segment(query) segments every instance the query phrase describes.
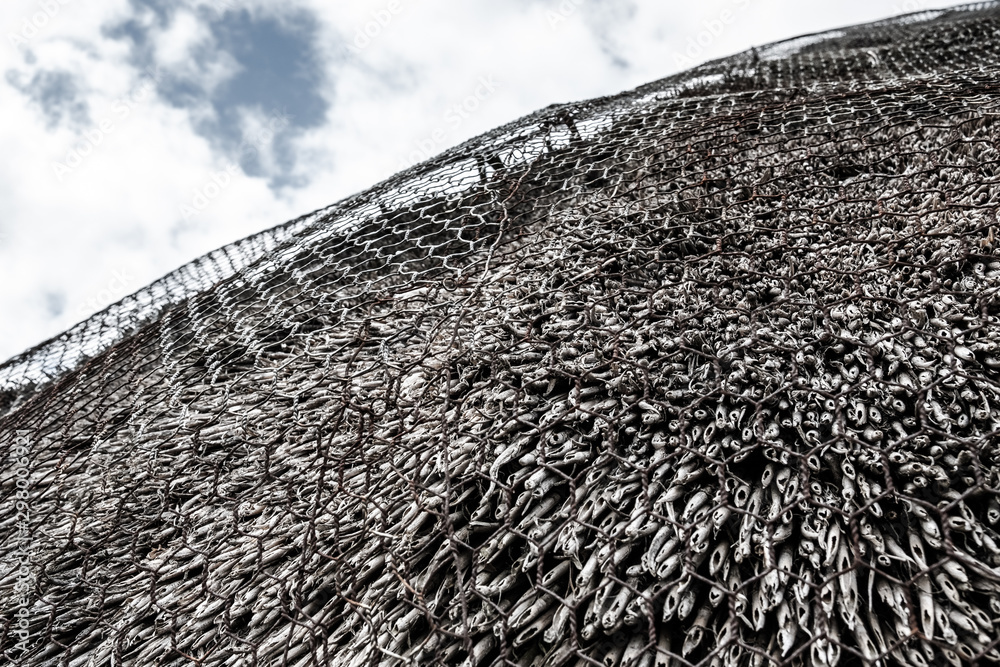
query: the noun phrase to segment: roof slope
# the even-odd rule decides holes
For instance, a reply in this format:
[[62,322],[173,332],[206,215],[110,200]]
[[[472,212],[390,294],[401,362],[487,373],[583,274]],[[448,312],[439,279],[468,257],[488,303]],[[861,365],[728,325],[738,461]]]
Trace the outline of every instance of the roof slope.
[[0,450],[11,463],[0,478],[0,651],[24,665],[454,665],[861,665],[991,664],[999,662],[1000,522],[1000,320],[997,200],[1000,163],[1000,12],[991,2],[805,37],[750,51],[614,97],[545,109],[419,165],[361,195],[211,254],[1,367]]

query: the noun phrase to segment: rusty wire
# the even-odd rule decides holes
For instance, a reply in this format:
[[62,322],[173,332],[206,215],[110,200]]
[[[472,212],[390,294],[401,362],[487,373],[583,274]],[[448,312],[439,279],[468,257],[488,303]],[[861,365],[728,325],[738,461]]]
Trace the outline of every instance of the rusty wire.
[[478,138],[348,201],[211,254],[0,368],[0,449],[7,463],[0,488],[0,647],[9,662],[27,665],[840,665],[980,665],[1000,662],[1000,479],[1000,314],[997,221],[1000,162],[1000,16],[992,2],[838,31],[753,50],[612,98],[548,109]]

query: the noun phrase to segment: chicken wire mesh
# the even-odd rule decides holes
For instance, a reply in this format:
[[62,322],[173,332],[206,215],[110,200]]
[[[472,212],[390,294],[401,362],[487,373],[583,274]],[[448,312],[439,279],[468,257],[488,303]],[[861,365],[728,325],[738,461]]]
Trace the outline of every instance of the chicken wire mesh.
[[782,42],[709,64],[619,96],[547,109],[460,146],[354,198],[215,252],[1,367],[0,448],[5,462],[0,489],[0,648],[10,663],[28,665],[887,665],[1000,663],[1000,518],[997,179],[1000,163],[997,4],[981,3]]

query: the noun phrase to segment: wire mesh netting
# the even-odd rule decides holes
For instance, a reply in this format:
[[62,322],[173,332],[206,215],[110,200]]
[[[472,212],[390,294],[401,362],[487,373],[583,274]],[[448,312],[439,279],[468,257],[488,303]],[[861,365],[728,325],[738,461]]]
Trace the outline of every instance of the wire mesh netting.
[[1000,663],[1000,440],[1000,262],[997,218],[1000,164],[1000,11],[987,2],[836,31],[752,50],[615,97],[549,108],[454,149],[347,201],[213,253],[1,367],[0,647],[9,662],[27,665],[829,665],[967,665]]

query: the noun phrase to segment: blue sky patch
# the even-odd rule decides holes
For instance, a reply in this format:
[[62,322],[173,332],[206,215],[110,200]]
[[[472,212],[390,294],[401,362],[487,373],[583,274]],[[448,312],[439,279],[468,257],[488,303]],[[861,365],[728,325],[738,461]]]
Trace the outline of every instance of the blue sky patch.
[[62,124],[82,126],[89,122],[89,111],[86,102],[82,100],[76,78],[72,73],[66,71],[38,70],[29,79],[21,72],[9,69],[6,73],[7,82],[26,96],[40,108],[45,119],[47,129],[53,129]]
[[[326,86],[326,68],[316,48],[318,29],[316,17],[303,9],[292,9],[283,14],[259,14],[243,9],[223,11],[204,9],[199,13],[212,38],[194,49],[192,60],[196,71],[207,71],[210,65],[223,59],[236,65],[230,77],[211,87],[188,71],[172,70],[157,63],[150,31],[169,27],[176,12],[175,6],[159,0],[131,0],[137,17],[109,27],[105,34],[132,42],[132,64],[140,69],[158,67],[161,74],[158,90],[161,97],[172,106],[201,112],[193,114],[195,131],[210,141],[213,147],[229,159],[238,163],[247,175],[267,178],[273,188],[291,185],[295,162],[292,139],[304,130],[324,125],[330,105],[321,92]],[[139,21],[141,12],[151,12],[150,22]]]

